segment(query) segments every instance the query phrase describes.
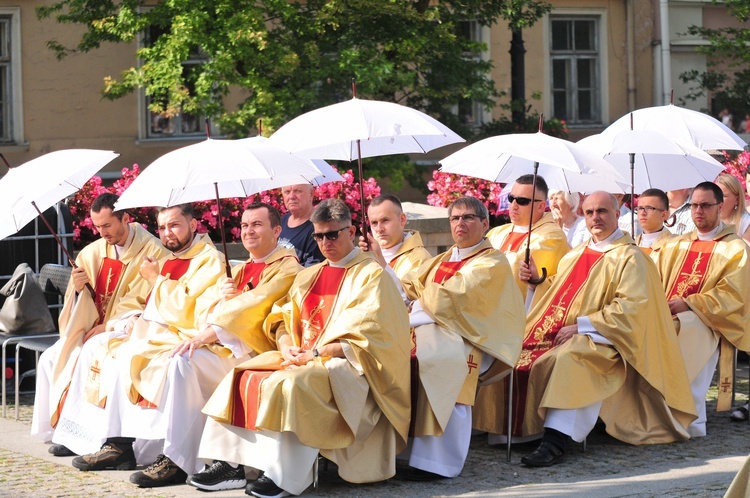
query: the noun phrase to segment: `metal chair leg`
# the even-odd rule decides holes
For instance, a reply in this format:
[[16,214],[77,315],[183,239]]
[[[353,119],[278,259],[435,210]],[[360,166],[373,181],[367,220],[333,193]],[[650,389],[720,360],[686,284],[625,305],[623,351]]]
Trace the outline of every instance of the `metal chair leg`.
[[506,451],[507,453],[506,458],[508,463],[512,462],[511,461],[512,429],[513,407],[513,396],[514,372],[512,368],[511,368],[509,376],[509,385],[507,407],[507,447]]
[[315,492],[317,492],[319,488],[319,478],[318,474],[319,468],[319,462],[320,456],[318,455],[315,459],[313,466],[313,487]]

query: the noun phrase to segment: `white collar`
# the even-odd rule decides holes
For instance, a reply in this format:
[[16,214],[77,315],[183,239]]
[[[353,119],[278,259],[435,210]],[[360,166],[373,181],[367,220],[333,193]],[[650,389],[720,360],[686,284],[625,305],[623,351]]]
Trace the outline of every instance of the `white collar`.
[[590,239],[588,247],[594,250],[599,252],[603,252],[609,248],[613,241],[623,236],[624,234],[618,227],[612,234],[603,240],[598,242],[594,242],[593,237]]
[[466,257],[466,256],[472,252],[480,245],[484,242],[483,238],[479,243],[473,246],[467,248],[463,248],[453,247],[451,255],[449,262],[454,262],[459,261]]
[[720,230],[724,228],[724,224],[720,221],[716,228],[709,232],[703,233],[697,229],[697,236],[698,240],[704,241],[708,241],[713,240]]
[[329,260],[329,264],[331,267],[335,267],[339,268],[343,267],[356,257],[360,251],[358,247],[355,247],[352,251],[338,261],[334,262]]

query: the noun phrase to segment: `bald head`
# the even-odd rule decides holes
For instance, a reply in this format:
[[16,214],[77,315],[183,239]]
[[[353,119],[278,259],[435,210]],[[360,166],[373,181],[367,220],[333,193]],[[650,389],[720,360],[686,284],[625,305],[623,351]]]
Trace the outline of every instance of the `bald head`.
[[595,243],[607,238],[618,228],[619,208],[619,204],[615,196],[609,193],[601,191],[597,191],[589,195],[584,201],[582,206],[583,212],[587,227]]

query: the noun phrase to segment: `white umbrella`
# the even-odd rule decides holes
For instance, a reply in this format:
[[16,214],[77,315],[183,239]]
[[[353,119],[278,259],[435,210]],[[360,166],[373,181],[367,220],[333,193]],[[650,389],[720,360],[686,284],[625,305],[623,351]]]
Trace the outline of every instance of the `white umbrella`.
[[[546,135],[540,131],[536,133],[502,135],[488,138],[469,145],[440,161],[442,172],[467,175],[498,182],[511,182],[524,174],[534,174],[532,192],[536,189],[536,175],[542,175],[549,186],[572,192],[606,190],[622,193],[622,187],[615,182],[625,180],[614,168],[601,158],[571,142]],[[531,221],[525,260],[528,264],[530,253]],[[541,283],[546,277],[546,269],[542,268],[542,278],[534,283]],[[570,182],[568,178],[576,178],[575,182]],[[590,178],[583,179],[584,174]]]
[[[76,267],[74,260],[52,226],[44,217],[43,212],[61,200],[77,192],[93,175],[119,155],[111,151],[87,149],[68,149],[51,152],[13,168],[0,180],[0,210],[3,214],[0,224],[0,240],[17,232],[37,216],[41,218],[74,268]],[[89,284],[89,290],[93,295],[93,290]]]
[[460,174],[502,183],[511,183],[524,174],[533,174],[536,163],[538,174],[544,178],[549,187],[569,192],[589,193],[599,190],[615,193],[624,193],[625,178],[598,155],[569,141],[557,138],[539,132],[535,133],[502,135],[488,138],[469,145],[440,161],[442,172]]
[[358,161],[363,230],[365,217],[362,158],[409,153],[424,153],[436,148],[463,141],[461,137],[435,119],[415,109],[389,102],[357,99],[355,94],[354,99],[311,111],[295,118],[284,125],[270,137],[269,141],[288,151],[308,157],[335,160]]
[[[317,187],[330,182],[339,181],[344,181],[344,179],[330,164],[323,160],[319,159],[311,159],[312,163],[321,173],[317,176],[312,176],[309,174],[287,175],[278,175],[272,179],[264,179],[243,181],[247,190],[256,193],[291,185],[308,183]],[[261,136],[257,136],[238,140],[241,142],[254,143],[267,143],[269,139]]]
[[[201,201],[215,198],[218,205],[220,198],[235,197],[246,197],[258,192],[257,188],[270,185],[272,181],[280,182],[285,179],[289,184],[310,181],[322,174],[312,161],[289,153],[261,140],[218,140],[209,138],[204,141],[172,151],[158,158],[147,167],[122,194],[116,204],[117,210],[145,206],[173,206],[189,202]],[[219,209],[219,226],[224,252],[226,256],[226,239]],[[227,258],[227,275],[231,276],[231,269]]]
[[636,130],[645,130],[658,132],[681,144],[693,145],[703,150],[743,150],[747,143],[723,123],[709,115],[669,104],[667,105],[644,108],[632,112],[632,127],[630,115],[626,115],[620,118],[604,130],[600,135],[611,136],[621,131]]
[[[601,156],[616,168],[621,175],[630,175],[630,188],[632,196],[650,188],[656,188],[666,191],[692,187],[704,181],[712,181],[724,170],[724,166],[704,151],[689,144],[679,144],[661,133],[643,130],[628,130],[617,133],[595,135],[580,140],[578,144]],[[631,214],[631,226],[634,226],[634,210]]]

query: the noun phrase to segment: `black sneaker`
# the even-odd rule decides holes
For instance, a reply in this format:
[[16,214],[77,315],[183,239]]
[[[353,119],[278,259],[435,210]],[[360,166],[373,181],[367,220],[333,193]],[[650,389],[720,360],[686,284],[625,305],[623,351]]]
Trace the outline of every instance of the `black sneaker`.
[[92,471],[109,469],[122,470],[133,470],[137,464],[131,444],[123,448],[113,443],[105,442],[99,451],[90,454],[79,456],[73,459],[72,464],[74,467],[84,471]]
[[153,463],[143,471],[136,472],[130,476],[130,482],[144,488],[158,487],[185,483],[187,478],[187,474],[166,456],[161,453]]
[[260,498],[282,498],[292,495],[290,493],[277,486],[270,478],[264,475],[257,480],[253,484],[248,484],[245,491],[247,495],[251,495]]
[[244,468],[241,464],[236,468],[223,461],[214,460],[212,465],[207,467],[202,471],[193,475],[187,483],[201,489],[210,491],[236,489],[241,489],[245,487],[247,483],[244,472]]
[[75,456],[76,454],[70,450],[70,449],[63,445],[57,444],[53,444],[48,448],[48,452],[54,456],[63,457],[71,456]]

